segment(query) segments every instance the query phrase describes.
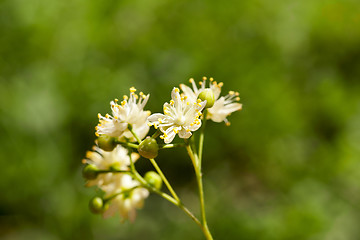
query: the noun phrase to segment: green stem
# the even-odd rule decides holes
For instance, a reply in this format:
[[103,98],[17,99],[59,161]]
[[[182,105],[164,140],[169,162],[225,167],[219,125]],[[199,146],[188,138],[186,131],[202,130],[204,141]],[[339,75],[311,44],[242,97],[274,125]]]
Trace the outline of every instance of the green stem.
[[115,143],[118,144],[119,144],[125,147],[129,147],[131,148],[138,149],[139,146],[136,144],[128,142],[123,142],[116,140],[115,139]]
[[181,147],[185,146],[184,144],[180,143],[176,144],[159,144],[159,148],[162,149],[168,149],[177,147]]
[[128,128],[129,130],[135,138],[140,145],[141,141],[138,137],[137,135],[133,130],[132,126],[129,124],[128,123]]
[[180,199],[179,198],[168,181],[167,179],[154,159],[149,159],[152,164],[156,170],[159,174],[165,184],[172,195],[176,200],[176,201],[180,202]]
[[204,232],[204,229],[200,221],[193,215],[191,211],[186,208],[181,202],[180,200],[177,200],[165,193],[159,190],[158,190],[149,184],[147,182],[136,170],[134,164],[130,155],[132,154],[129,154],[130,162],[130,167],[134,177],[137,180],[141,183],[141,185],[145,187],[151,191],[154,192],[160,196],[173,204],[179,208],[183,211],[198,225],[199,225],[203,232]]
[[201,130],[199,141],[199,161],[200,171],[201,173],[202,159],[203,148],[204,138],[204,134],[207,120],[206,117],[207,114],[207,110],[204,111],[203,120],[203,124]]
[[211,240],[213,239],[207,224],[205,209],[205,205],[203,188],[202,175],[201,170],[200,161],[197,155],[193,153],[193,151],[190,145],[188,144],[187,143],[186,148],[188,153],[193,163],[197,181],[199,193],[199,197],[201,210],[201,214],[203,230],[205,236],[207,240]]

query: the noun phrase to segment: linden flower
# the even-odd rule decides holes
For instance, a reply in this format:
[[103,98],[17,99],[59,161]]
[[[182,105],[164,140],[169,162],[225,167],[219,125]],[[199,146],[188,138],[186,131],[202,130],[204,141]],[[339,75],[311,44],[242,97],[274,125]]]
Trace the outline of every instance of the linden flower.
[[112,137],[127,138],[131,141],[135,141],[136,140],[128,129],[128,123],[132,126],[133,130],[138,136],[142,140],[147,134],[149,130],[149,127],[147,123],[147,118],[150,114],[150,111],[144,111],[143,109],[146,104],[148,100],[150,95],[144,95],[141,91],[138,96],[135,92],[136,90],[133,86],[130,90],[130,97],[124,95],[120,105],[118,103],[118,98],[110,102],[112,112],[112,116],[108,114],[104,116],[98,113],[99,123],[96,127],[96,135],[98,136],[104,134]]
[[[88,151],[86,154],[86,158],[82,162],[85,164],[92,164],[96,166],[100,170],[108,170],[113,169],[126,171],[129,170],[130,162],[130,158],[128,155],[128,150],[120,145],[116,146],[113,151],[109,152],[103,150],[96,146],[93,147],[93,151]],[[97,178],[93,180],[88,180],[86,185],[88,187],[97,185],[100,188],[105,191],[108,191],[115,186],[110,185],[120,176],[118,175],[125,175],[118,173],[102,173],[98,174]],[[135,162],[140,156],[136,153],[131,153],[131,159]]]
[[153,125],[157,130],[158,126],[163,134],[164,135],[159,136],[164,140],[165,143],[171,143],[177,133],[180,138],[189,138],[192,134],[191,132],[196,130],[200,128],[201,124],[200,116],[203,114],[201,112],[206,105],[206,101],[201,101],[200,99],[194,100],[192,99],[188,100],[186,96],[181,97],[179,88],[173,88],[171,95],[172,100],[170,100],[170,103],[165,103],[163,107],[164,111],[164,114],[156,113],[148,117],[149,126]]
[[[221,87],[224,86],[222,82],[218,83],[211,78],[210,79],[210,88],[213,92],[215,98],[215,102],[212,107],[207,109],[208,110],[207,119],[210,119],[215,122],[220,122],[225,121],[226,125],[230,125],[230,122],[225,118],[231,114],[231,113],[242,109],[242,104],[235,102],[240,100],[238,92],[231,91],[225,96],[220,96],[221,91]],[[193,78],[189,80],[192,85],[193,89],[183,84],[179,84],[181,89],[188,98],[192,100],[196,100],[199,94],[205,89],[207,77],[203,77],[203,81],[198,83],[202,86],[198,89]]]
[[117,212],[119,212],[121,216],[123,221],[128,219],[133,223],[136,217],[136,209],[140,209],[143,207],[145,198],[147,198],[150,192],[146,188],[140,187],[140,183],[132,178],[126,174],[122,174],[118,181],[113,184],[119,187],[106,191],[105,197],[115,196],[111,201],[108,209],[103,213],[103,217],[106,218],[112,216]]

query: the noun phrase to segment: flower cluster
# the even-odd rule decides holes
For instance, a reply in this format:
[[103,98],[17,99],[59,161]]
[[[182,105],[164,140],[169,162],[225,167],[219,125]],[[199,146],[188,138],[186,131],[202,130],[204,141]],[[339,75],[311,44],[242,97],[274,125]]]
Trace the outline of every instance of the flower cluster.
[[[223,83],[218,83],[211,78],[209,80],[209,87],[206,87],[208,78],[204,77],[199,83],[200,87],[191,79],[192,88],[180,83],[180,88],[174,87],[171,92],[171,100],[163,104],[163,113],[156,113],[152,114],[144,109],[150,95],[142,93],[136,94],[136,88],[130,87],[130,96],[124,95],[121,102],[117,99],[110,102],[111,114],[102,115],[98,113],[99,123],[96,127],[97,145],[93,147],[92,151],[88,151],[83,161],[85,165],[83,172],[87,187],[95,186],[102,191],[102,196],[97,196],[90,200],[89,206],[92,213],[100,213],[105,217],[111,216],[118,211],[122,220],[134,221],[136,216],[136,209],[141,209],[150,192],[154,192],[177,206],[181,209],[200,225],[202,224],[190,211],[186,209],[158,166],[155,159],[162,148],[172,148],[178,146],[185,146],[193,163],[198,181],[201,177],[201,164],[203,137],[203,130],[200,136],[199,147],[199,154],[196,153],[195,144],[188,142],[171,144],[177,135],[182,139],[188,139],[201,127],[203,122],[209,120],[216,122],[224,122],[229,126],[228,116],[235,111],[241,110],[242,106],[239,102],[239,93],[231,91],[226,96],[220,96]],[[150,160],[156,171],[148,171],[143,177],[136,171],[135,162],[141,157]],[[161,191],[162,183],[164,183],[170,192],[171,196]],[[151,136],[147,135],[152,125],[157,131]],[[207,227],[203,226],[206,236],[211,235]],[[158,144],[157,136],[166,144]],[[199,180],[198,184],[203,184]],[[199,185],[199,189],[203,188]]]
[[[242,109],[242,104],[235,102],[240,100],[238,92],[231,91],[225,96],[220,97],[221,89],[223,85],[223,82],[218,83],[211,78],[210,79],[210,90],[213,92],[215,101],[212,107],[207,109],[208,112],[207,119],[210,119],[215,122],[220,122],[224,121],[227,125],[231,125],[230,124],[226,117],[230,115],[230,114],[234,112]],[[193,89],[183,84],[180,84],[180,87],[184,93],[187,97],[194,101],[198,98],[199,94],[205,90],[207,77],[203,77],[203,81],[200,81],[199,83],[201,87],[197,88],[196,84],[193,78],[189,80],[192,85]]]
[[93,147],[93,151],[88,151],[86,157],[83,161],[84,164],[89,164],[86,166],[91,166],[96,172],[102,174],[96,174],[93,179],[88,179],[86,186],[96,186],[102,190],[105,194],[103,198],[108,199],[108,204],[104,206],[103,213],[104,218],[114,215],[118,211],[123,219],[129,219],[134,222],[136,214],[136,208],[141,208],[145,198],[149,195],[149,191],[145,188],[141,187],[139,182],[133,179],[129,174],[131,161],[136,161],[140,156],[136,153],[128,154],[128,150],[122,146],[118,145],[113,151],[109,152],[103,150],[95,146]]
[[145,137],[149,131],[149,127],[147,123],[147,118],[150,114],[150,111],[145,111],[143,110],[148,100],[150,95],[145,95],[142,91],[137,96],[135,87],[130,87],[130,98],[126,95],[123,96],[123,100],[118,105],[118,98],[110,102],[112,113],[112,115],[107,114],[103,116],[99,113],[98,115],[99,123],[96,127],[96,135],[107,135],[112,137],[116,137],[120,139],[129,139],[132,141],[136,141],[136,140],[129,130],[127,125],[131,125],[133,131],[141,138]]

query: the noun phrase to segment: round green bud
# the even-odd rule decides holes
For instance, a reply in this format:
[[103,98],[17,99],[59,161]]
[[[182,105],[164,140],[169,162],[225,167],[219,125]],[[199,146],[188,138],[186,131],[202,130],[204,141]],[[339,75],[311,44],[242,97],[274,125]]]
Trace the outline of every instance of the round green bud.
[[104,202],[102,198],[98,197],[93,197],[89,202],[89,208],[91,212],[95,214],[99,214],[103,212],[104,210]]
[[158,151],[159,147],[155,139],[150,137],[148,137],[142,141],[139,145],[138,150],[139,154],[145,158],[151,159],[154,158],[158,155]]
[[150,185],[158,190],[160,190],[162,185],[162,181],[161,177],[157,173],[153,171],[150,171],[146,173],[144,179],[145,177],[145,179]]
[[96,179],[98,174],[98,169],[95,165],[91,164],[87,164],[83,169],[82,174],[85,179],[90,180]]
[[215,97],[213,91],[209,88],[204,89],[201,93],[200,91],[200,93],[197,97],[203,101],[207,100],[205,108],[210,108],[214,105],[215,101]]
[[117,145],[115,141],[115,138],[107,135],[100,135],[97,140],[97,144],[102,150],[107,151],[112,151]]

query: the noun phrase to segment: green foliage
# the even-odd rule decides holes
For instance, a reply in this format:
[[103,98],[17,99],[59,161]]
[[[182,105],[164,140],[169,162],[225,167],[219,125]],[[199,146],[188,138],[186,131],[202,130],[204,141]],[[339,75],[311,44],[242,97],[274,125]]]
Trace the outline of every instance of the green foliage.
[[[118,1],[2,0],[0,4],[0,120],[1,171],[0,180],[0,239],[142,239],[201,239],[201,232],[178,210],[155,196],[149,198],[134,224],[120,224],[117,218],[105,219],[91,214],[87,206],[94,189],[85,189],[81,173],[81,160],[95,139],[94,131],[98,112],[104,114],[110,111],[109,102],[126,94],[131,86],[151,95],[145,110],[161,112],[163,102],[169,101],[171,88],[193,76],[197,82],[204,75],[224,84],[223,91],[239,91],[243,110],[228,117],[232,124],[229,129],[223,124],[208,122],[204,149],[203,172],[209,224],[215,239],[262,239],[266,240],[293,239],[357,239],[360,233],[358,229],[360,194],[359,186],[360,170],[360,46],[360,2],[351,0],[309,1],[252,0],[234,1],[155,1],[133,0]],[[195,192],[191,192],[195,181],[190,161],[182,151],[175,155],[164,150],[158,157],[158,162],[187,205],[197,207]],[[149,163],[140,159],[136,164],[143,173],[152,170]]]

